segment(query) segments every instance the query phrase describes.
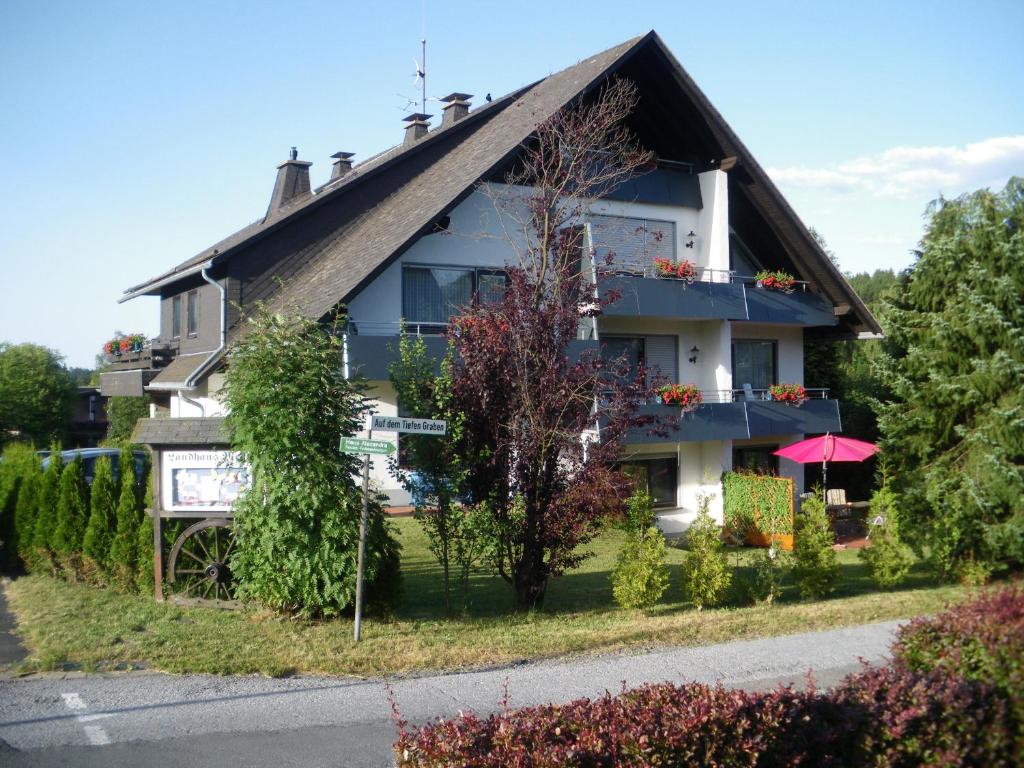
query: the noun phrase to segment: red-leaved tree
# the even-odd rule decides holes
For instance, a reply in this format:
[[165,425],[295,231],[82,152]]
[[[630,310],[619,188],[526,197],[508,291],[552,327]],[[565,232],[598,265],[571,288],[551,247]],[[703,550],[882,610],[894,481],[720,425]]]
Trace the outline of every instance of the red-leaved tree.
[[591,202],[652,165],[652,155],[639,149],[623,123],[638,99],[633,84],[616,80],[589,101],[576,103],[539,125],[533,137],[522,146],[521,159],[503,183],[482,186],[494,203],[518,262],[508,265],[505,292],[499,301],[478,301],[452,320],[448,333],[456,352],[452,388],[457,405],[466,415],[463,449],[470,462],[468,482],[474,501],[489,505],[496,568],[514,589],[518,609],[540,607],[550,578],[578,565],[585,555],[578,549],[595,535],[601,520],[619,509],[629,483],[613,468],[628,430],[645,422],[638,408],[651,394],[645,371],[630,368],[625,360],[607,361],[594,351],[575,354],[571,342],[587,336],[595,314],[618,297],[598,294],[593,278],[592,251],[587,247],[585,224]]

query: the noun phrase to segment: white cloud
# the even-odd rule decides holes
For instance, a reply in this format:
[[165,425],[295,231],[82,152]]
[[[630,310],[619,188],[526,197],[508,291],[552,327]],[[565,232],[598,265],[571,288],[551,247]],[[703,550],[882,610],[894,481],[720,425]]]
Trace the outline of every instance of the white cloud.
[[768,169],[768,173],[776,183],[785,188],[810,188],[839,194],[866,193],[874,197],[910,198],[924,195],[930,198],[939,195],[954,196],[983,187],[1001,187],[1011,175],[1024,175],[1024,135],[991,138],[964,146],[924,146],[920,147],[900,146],[872,155],[857,158],[825,168],[792,167]]

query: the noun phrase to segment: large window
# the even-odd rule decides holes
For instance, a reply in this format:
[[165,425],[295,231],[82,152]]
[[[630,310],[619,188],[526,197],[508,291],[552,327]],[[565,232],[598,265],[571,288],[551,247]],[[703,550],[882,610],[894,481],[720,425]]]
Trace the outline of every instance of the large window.
[[602,266],[610,255],[613,264],[628,266],[649,265],[655,257],[675,259],[676,227],[674,222],[640,218],[593,215],[589,219],[591,226],[591,236],[597,263]]
[[192,290],[187,293],[187,331],[188,335],[195,335],[198,331],[198,316],[199,312],[198,301],[198,290]]
[[172,318],[171,322],[173,338],[179,338],[181,334],[181,296],[177,295],[172,298]]
[[474,299],[486,303],[497,303],[503,299],[506,281],[504,273],[500,271],[469,268],[443,267],[406,267],[403,271],[403,316],[408,324],[427,325],[424,330],[442,331],[452,315],[456,314],[461,307],[469,305]]
[[750,340],[737,340],[732,343],[733,363],[733,382],[735,388],[741,388],[749,384],[754,390],[763,390],[777,383],[776,376],[776,343],[772,341]]
[[653,457],[641,459],[636,458],[620,463],[618,468],[634,482],[635,488],[647,490],[651,497],[655,508],[669,508],[677,506],[677,459],[673,457]]
[[778,457],[774,455],[774,451],[778,449],[778,446],[746,446],[744,447],[735,447],[733,451],[733,470],[751,472],[756,474],[778,476],[779,472]]

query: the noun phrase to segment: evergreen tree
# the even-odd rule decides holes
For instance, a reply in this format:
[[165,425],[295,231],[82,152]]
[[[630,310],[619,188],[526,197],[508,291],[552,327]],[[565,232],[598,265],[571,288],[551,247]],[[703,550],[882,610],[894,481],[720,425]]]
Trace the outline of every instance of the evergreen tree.
[[133,452],[129,449],[123,449],[119,458],[120,490],[116,512],[116,525],[107,563],[108,570],[114,583],[125,589],[134,588],[137,560],[135,546],[137,541],[139,522],[139,506]]
[[698,609],[716,606],[723,601],[731,581],[732,574],[729,569],[719,527],[708,512],[709,499],[704,495],[700,500],[700,507],[698,515],[687,531],[686,542],[688,553],[682,567],[682,581],[685,594]]
[[63,466],[60,443],[51,446],[50,460],[40,482],[36,520],[32,540],[35,563],[40,567],[52,570],[53,566],[51,555],[53,551],[53,538],[55,534],[57,519],[57,504],[60,492],[59,487]]
[[792,574],[801,594],[806,599],[815,599],[827,596],[834,590],[839,571],[834,547],[835,541],[834,536],[819,489],[818,493],[802,502],[801,510],[795,522],[795,536]]
[[611,577],[614,598],[619,605],[625,608],[647,608],[656,604],[668,587],[669,575],[666,559],[666,546],[663,534],[654,526],[653,503],[647,491],[636,491],[627,499],[626,540],[619,554]]
[[913,561],[912,551],[902,540],[900,536],[898,514],[894,495],[887,482],[871,498],[869,518],[870,530],[870,546],[859,551],[859,557],[867,566],[872,579],[878,586],[888,589],[898,585],[906,578]]
[[80,554],[88,517],[88,488],[85,480],[84,463],[80,455],[76,455],[72,462],[61,472],[53,545],[54,551],[72,571],[77,567],[77,558]]
[[136,537],[135,553],[136,557],[136,587],[141,594],[152,594],[154,587],[154,530],[153,519],[150,514],[154,509],[151,476],[151,462],[147,461],[144,470],[142,485],[143,491],[142,512]]
[[1024,180],[1014,177],[1000,194],[984,190],[953,200],[940,199],[931,205],[930,218],[914,266],[903,276],[901,288],[887,311],[887,336],[879,368],[892,387],[893,395],[882,407],[880,417],[884,452],[894,468],[892,486],[903,524],[916,548],[926,549],[941,574],[952,575],[962,563],[1024,565],[1024,277]]
[[31,543],[31,530],[25,533],[27,521],[19,517],[19,508],[23,514],[29,509],[34,510],[34,490],[30,479],[40,472],[40,462],[31,445],[20,443],[10,443],[3,449],[3,457],[0,463],[0,547],[2,554],[0,565],[10,570],[17,570],[21,565],[20,553]]
[[17,500],[15,514],[15,522],[19,554],[26,567],[31,567],[32,563],[33,543],[35,527],[39,506],[39,498],[42,482],[42,473],[38,457],[33,455],[31,463],[24,467],[21,486]]
[[97,459],[91,492],[90,515],[83,542],[83,555],[91,561],[90,566],[106,572],[111,541],[116,527],[115,504],[115,490],[110,460],[104,456]]

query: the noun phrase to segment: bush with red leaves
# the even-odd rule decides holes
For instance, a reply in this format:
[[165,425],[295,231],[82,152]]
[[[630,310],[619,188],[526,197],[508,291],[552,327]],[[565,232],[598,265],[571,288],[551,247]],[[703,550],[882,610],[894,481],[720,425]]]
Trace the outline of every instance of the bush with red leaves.
[[[649,685],[617,695],[501,712],[484,718],[471,714],[410,730],[400,720],[395,752],[398,766],[423,768],[442,766],[547,768],[557,766],[668,766],[691,765],[736,766],[1018,766],[1020,654],[1020,628],[1024,623],[1024,591],[1010,588],[952,608],[934,619],[916,621],[901,631],[890,667],[866,668],[825,693],[782,688],[766,693],[747,693],[694,683]],[[965,665],[964,647],[987,649],[984,656],[1001,658],[991,674]],[[996,623],[1011,627],[1009,643],[1017,649],[1002,657]]]

